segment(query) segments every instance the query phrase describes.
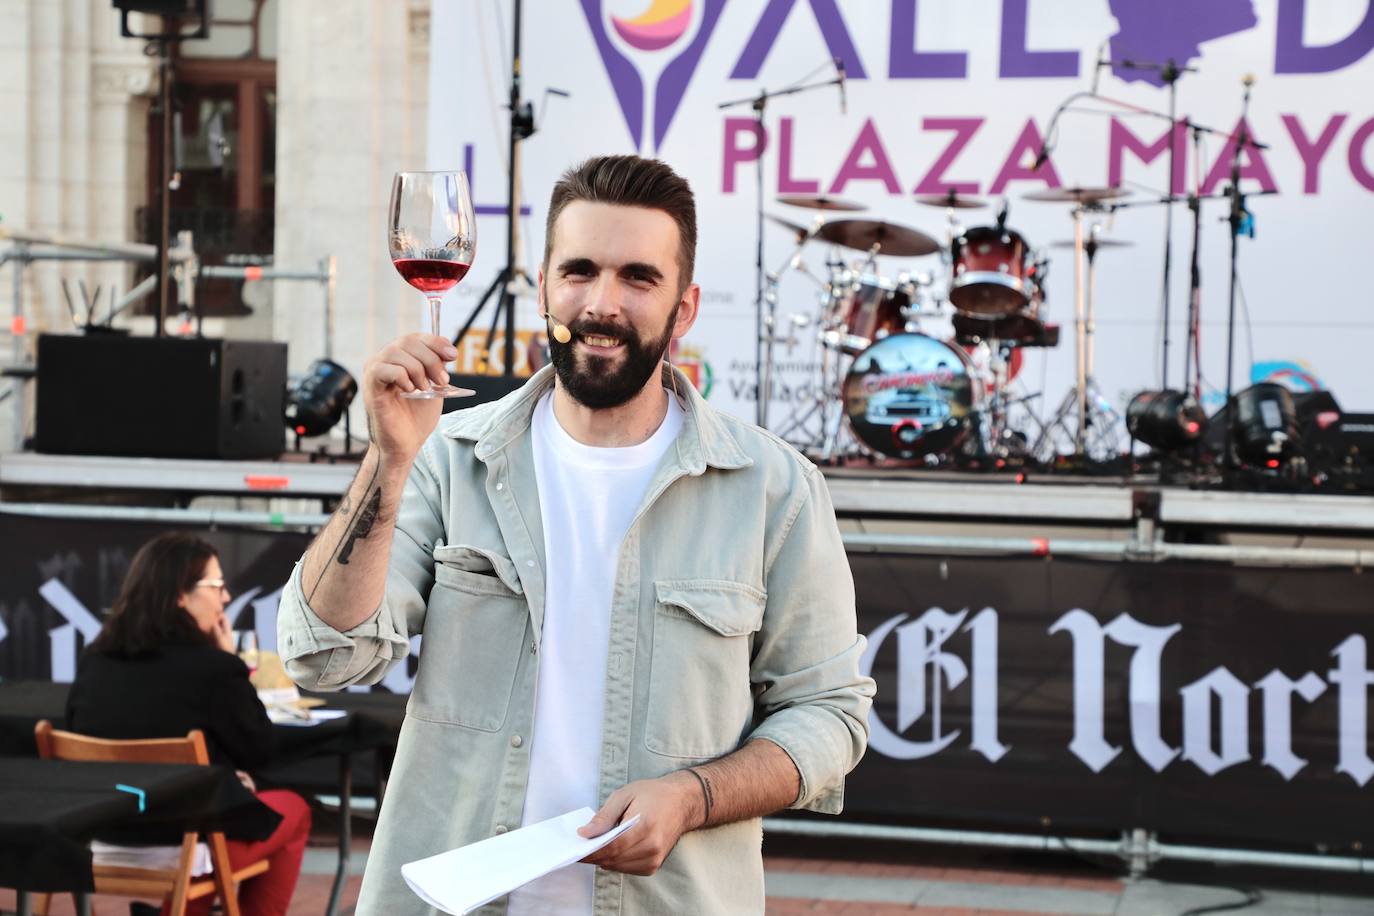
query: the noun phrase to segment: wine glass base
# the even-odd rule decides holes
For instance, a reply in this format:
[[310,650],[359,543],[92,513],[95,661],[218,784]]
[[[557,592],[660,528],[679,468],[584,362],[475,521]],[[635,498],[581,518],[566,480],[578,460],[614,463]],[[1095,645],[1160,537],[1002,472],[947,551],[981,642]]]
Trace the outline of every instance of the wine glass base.
[[427,400],[431,399],[448,398],[469,397],[476,394],[475,390],[446,385],[432,387],[427,390],[418,390],[410,392],[405,392],[400,395],[402,398]]

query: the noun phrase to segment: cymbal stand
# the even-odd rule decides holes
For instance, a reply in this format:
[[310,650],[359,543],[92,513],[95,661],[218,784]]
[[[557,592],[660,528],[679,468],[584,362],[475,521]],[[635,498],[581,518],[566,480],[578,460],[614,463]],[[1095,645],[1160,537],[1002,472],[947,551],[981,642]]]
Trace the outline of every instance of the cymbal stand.
[[[1036,444],[1035,453],[1048,460],[1053,458],[1053,435],[1056,430],[1066,431],[1072,428],[1073,455],[1077,458],[1087,457],[1104,461],[1116,453],[1118,416],[1100,392],[1093,374],[1094,340],[1095,329],[1093,299],[1095,284],[1095,256],[1098,250],[1097,225],[1093,223],[1085,239],[1083,220],[1084,213],[1102,211],[1098,205],[1077,204],[1072,211],[1074,222],[1074,290],[1076,378],[1074,388],[1068,393]],[[1090,428],[1095,438],[1090,455],[1088,437]]]
[[[832,283],[820,281],[801,261],[801,252],[824,222],[824,218],[817,215],[808,233],[797,232],[795,248],[780,269],[767,275],[769,311],[775,314],[778,287],[781,276],[788,271],[796,271],[815,283],[820,289],[820,320],[813,322],[800,316],[791,317],[786,335],[778,335],[770,322],[771,344],[785,344],[790,352],[798,344],[797,334],[800,329],[814,324],[817,336],[811,349],[812,356],[822,358],[818,365],[820,378],[813,397],[804,400],[799,397],[793,399],[791,412],[778,428],[778,436],[802,450],[821,447],[829,424],[828,413],[833,400],[825,350],[820,344],[827,312],[833,307],[834,292]],[[772,359],[764,367],[766,384],[771,386]],[[807,430],[813,417],[818,417],[819,431],[813,434]],[[801,441],[789,437],[798,429],[805,435]]]
[[945,287],[943,296],[935,301],[943,305],[953,308],[949,297],[955,266],[953,262],[953,249],[954,241],[963,234],[963,227],[958,218],[957,210],[953,207],[945,207],[946,221],[945,243],[940,252],[940,259],[942,270],[942,274],[945,279]]
[[721,110],[747,105],[755,114],[757,151],[756,164],[756,250],[755,254],[756,282],[755,316],[756,320],[756,425],[768,429],[767,415],[771,393],[771,377],[764,367],[772,361],[774,311],[770,307],[766,315],[767,293],[764,271],[764,243],[763,238],[764,208],[764,177],[766,138],[765,116],[768,103],[773,99],[812,91],[834,85],[843,86],[844,76],[840,74],[833,78],[807,84],[795,85],[776,91],[761,89],[757,95],[718,103],[717,108]]
[[1011,344],[995,338],[985,340],[989,350],[989,360],[992,373],[992,396],[989,401],[988,429],[987,436],[989,454],[995,458],[1007,458],[1003,441],[1006,430],[1006,392],[1005,387],[1008,383]]

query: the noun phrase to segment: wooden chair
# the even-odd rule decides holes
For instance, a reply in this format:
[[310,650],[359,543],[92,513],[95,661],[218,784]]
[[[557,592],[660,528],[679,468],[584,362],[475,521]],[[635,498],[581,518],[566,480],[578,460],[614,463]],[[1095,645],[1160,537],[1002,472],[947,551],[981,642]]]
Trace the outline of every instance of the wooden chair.
[[[195,880],[191,874],[198,833],[192,830],[184,834],[177,868],[173,870],[119,866],[93,865],[95,893],[132,897],[161,897],[169,901],[171,916],[184,916],[188,901],[217,893],[223,901],[225,916],[241,916],[236,887],[243,881],[268,871],[269,862],[264,858],[235,871],[231,866],[225,837],[222,832],[206,832],[213,868],[212,877]],[[39,756],[44,759],[81,761],[209,765],[203,733],[194,729],[184,738],[136,740],[105,740],[54,729],[48,720],[36,724],[35,733]],[[46,916],[50,894],[38,897],[36,910],[42,916]]]

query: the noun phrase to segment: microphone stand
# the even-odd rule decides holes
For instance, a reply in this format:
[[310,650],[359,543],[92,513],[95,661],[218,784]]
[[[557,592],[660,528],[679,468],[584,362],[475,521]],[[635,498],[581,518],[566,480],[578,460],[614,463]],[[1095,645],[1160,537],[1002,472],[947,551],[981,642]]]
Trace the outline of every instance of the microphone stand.
[[[1230,314],[1228,319],[1227,404],[1230,402],[1235,299],[1237,282],[1238,235],[1249,214],[1244,208],[1244,197],[1238,188],[1241,155],[1245,149],[1264,150],[1270,147],[1254,140],[1245,129],[1245,119],[1248,115],[1250,85],[1247,81],[1239,131],[1236,135],[1200,124],[1187,117],[1177,122],[1171,95],[1171,111],[1167,114],[1101,95],[1094,90],[1073,93],[1054,111],[1037,159],[1038,164],[1047,159],[1050,151],[1057,143],[1058,120],[1076,100],[1093,98],[1133,113],[1168,120],[1170,124],[1171,172],[1168,193],[1155,200],[1110,204],[1110,211],[1146,204],[1162,204],[1170,211],[1175,200],[1185,199],[1193,211],[1194,237],[1191,264],[1188,348],[1185,354],[1184,391],[1188,388],[1190,368],[1196,370],[1195,395],[1200,401],[1200,365],[1193,367],[1193,351],[1197,346],[1197,313],[1200,306],[1200,273],[1198,263],[1198,245],[1200,238],[1200,202],[1219,195],[1202,195],[1201,174],[1193,193],[1181,198],[1173,193],[1173,156],[1177,154],[1172,132],[1180,125],[1192,132],[1195,144],[1199,146],[1203,134],[1210,134],[1235,142],[1231,173],[1231,189],[1224,196],[1232,199],[1232,236]],[[1166,282],[1164,341],[1166,382],[1168,363],[1168,295]],[[1145,69],[1162,68],[1169,65],[1156,65],[1126,60],[1120,65]],[[1166,264],[1170,253],[1166,234]],[[1180,74],[1192,68],[1175,68]],[[1230,431],[1228,425],[1227,442],[1230,448]]]
[[[1191,386],[1193,398],[1200,404],[1202,400],[1201,387],[1200,344],[1198,340],[1201,299],[1200,255],[1202,194],[1202,180],[1201,169],[1197,168],[1193,191],[1186,197],[1193,224],[1193,238],[1190,259],[1190,281],[1185,342],[1185,360],[1183,370],[1183,389],[1186,394]],[[1202,150],[1202,133],[1194,130],[1192,134],[1195,152],[1195,162],[1199,163]],[[1192,369],[1195,354],[1197,358],[1196,374]],[[1166,311],[1165,335],[1167,340],[1168,328]],[[1168,391],[1167,384],[1163,388]]]
[[516,262],[519,245],[520,187],[520,144],[536,132],[532,106],[521,98],[521,56],[522,0],[513,0],[512,67],[509,100],[508,192],[506,209],[507,225],[507,260],[453,338],[454,347],[458,347],[492,297],[496,296],[496,307],[493,313],[486,343],[484,364],[489,375],[491,368],[490,356],[496,331],[504,315],[503,376],[513,377],[515,369],[515,282],[518,277],[529,283],[529,278]]
[[[756,294],[755,301],[756,323],[756,425],[767,429],[767,413],[771,395],[773,348],[775,341],[776,313],[776,299],[765,294],[766,278],[764,263],[764,153],[767,147],[764,119],[768,102],[774,99],[806,92],[825,87],[843,84],[844,77],[840,75],[830,79],[774,91],[761,89],[757,95],[719,103],[717,107],[721,110],[748,105],[754,111],[757,128],[758,157],[756,172]],[[765,317],[765,301],[768,307]]]
[[[1168,200],[1166,204],[1162,299],[1162,339],[1161,388],[1168,391],[1170,338],[1173,205],[1175,196],[1174,182],[1178,167],[1175,134],[1177,127],[1177,82],[1185,72],[1197,72],[1195,67],[1181,67],[1170,57],[1162,64],[1130,60],[1104,62],[1108,66],[1120,66],[1124,69],[1158,72],[1169,91],[1168,117],[1170,126],[1168,137],[1169,153]],[[1194,245],[1190,297],[1196,298],[1197,269],[1196,250],[1198,231],[1195,226]],[[1187,370],[1185,369],[1183,385],[1187,386]]]
[[[1175,199],[1173,185],[1178,166],[1175,132],[1178,128],[1177,113],[1177,83],[1184,73],[1197,72],[1195,67],[1180,66],[1171,58],[1162,64],[1128,59],[1119,60],[1099,59],[1096,66],[1092,90],[1071,95],[1055,112],[1046,133],[1037,163],[1044,162],[1059,118],[1072,102],[1082,98],[1094,98],[1132,112],[1167,119],[1170,126],[1167,138],[1169,153],[1168,195],[1165,201],[1165,230],[1162,297],[1162,343],[1161,388],[1168,389],[1170,336],[1173,204]],[[1158,72],[1169,91],[1169,103],[1167,115],[1101,95],[1097,89],[1097,70],[1118,65],[1125,69]],[[1196,126],[1188,119],[1184,119],[1185,128]],[[1187,374],[1185,369],[1185,387],[1187,382]]]
[[1231,235],[1230,262],[1230,280],[1227,331],[1226,390],[1227,421],[1225,427],[1225,467],[1232,470],[1236,465],[1234,450],[1234,428],[1236,419],[1233,403],[1233,366],[1236,300],[1238,285],[1238,267],[1239,237],[1244,230],[1253,238],[1254,229],[1252,216],[1246,208],[1245,195],[1240,188],[1240,157],[1247,146],[1260,147],[1248,135],[1246,124],[1250,102],[1253,79],[1248,76],[1244,80],[1242,115],[1236,134],[1230,173],[1230,187],[1227,192],[1231,203],[1228,221]]

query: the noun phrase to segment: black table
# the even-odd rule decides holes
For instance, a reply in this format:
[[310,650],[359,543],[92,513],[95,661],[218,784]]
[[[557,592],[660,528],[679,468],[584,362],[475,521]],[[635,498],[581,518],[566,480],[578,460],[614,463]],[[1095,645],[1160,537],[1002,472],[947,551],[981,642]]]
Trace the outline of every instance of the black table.
[[351,858],[351,819],[354,755],[359,752],[373,752],[376,801],[380,807],[385,783],[385,772],[389,768],[404,717],[406,696],[387,693],[342,693],[308,694],[324,700],[326,708],[345,709],[347,716],[308,726],[275,726],[276,754],[272,763],[261,771],[262,784],[315,790],[317,786],[302,764],[325,755],[338,756],[337,782],[340,820],[336,872],[325,914],[331,916],[337,913]]
[[[94,836],[117,842],[173,843],[188,829],[222,830],[235,838],[250,841],[265,839],[279,825],[281,817],[261,802],[241,784],[230,767],[211,766],[76,762],[9,757],[0,759],[0,885],[18,889],[20,914],[27,913],[29,892],[77,892],[84,910],[84,894],[94,890],[90,841]],[[118,789],[120,785],[140,790],[142,795]]]
[[[395,747],[404,715],[406,696],[380,692],[308,694],[322,698],[328,708],[343,709],[348,715],[309,726],[275,726],[276,754],[272,763],[256,775],[262,785],[319,790],[318,783],[304,762],[332,756],[338,759],[336,783],[340,800],[340,823],[337,868],[325,916],[336,915],[351,856],[351,815],[354,753],[373,753],[376,767],[377,799],[380,804],[384,783],[383,771]],[[13,681],[0,684],[0,755],[32,757],[37,754],[33,728],[40,719],[49,719],[57,729],[64,727],[69,684],[40,681]]]

